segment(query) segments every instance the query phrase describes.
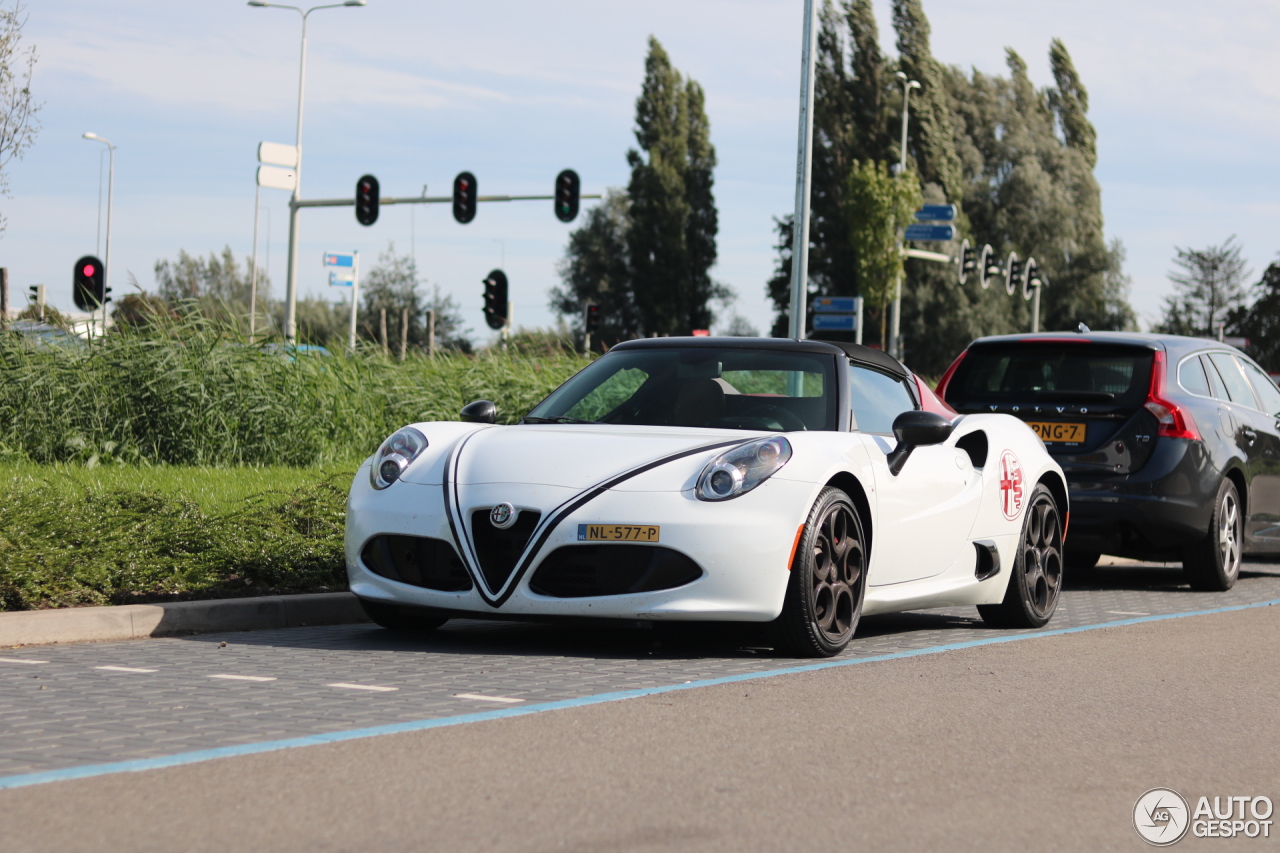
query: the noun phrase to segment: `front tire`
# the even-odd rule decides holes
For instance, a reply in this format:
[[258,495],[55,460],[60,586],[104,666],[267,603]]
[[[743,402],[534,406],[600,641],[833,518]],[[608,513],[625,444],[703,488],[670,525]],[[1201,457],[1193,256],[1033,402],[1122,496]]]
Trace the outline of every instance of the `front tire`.
[[1200,591],[1227,591],[1233,587],[1238,577],[1242,556],[1243,530],[1243,516],[1237,487],[1230,479],[1225,478],[1219,488],[1208,531],[1202,541],[1186,548],[1183,555],[1183,567],[1193,589]]
[[1018,550],[1004,600],[999,605],[978,605],[979,614],[989,626],[1006,628],[1040,628],[1049,622],[1057,606],[1063,578],[1063,546],[1061,516],[1052,492],[1041,483],[1033,490],[1024,520]]
[[448,621],[447,617],[438,617],[419,612],[414,608],[406,608],[396,605],[359,599],[360,605],[371,621],[386,629],[399,632],[426,633],[435,630]]
[[775,624],[779,649],[799,657],[829,657],[841,653],[852,638],[861,614],[865,592],[867,559],[866,540],[860,518],[848,494],[829,486],[820,495],[809,515],[794,558],[782,612]]

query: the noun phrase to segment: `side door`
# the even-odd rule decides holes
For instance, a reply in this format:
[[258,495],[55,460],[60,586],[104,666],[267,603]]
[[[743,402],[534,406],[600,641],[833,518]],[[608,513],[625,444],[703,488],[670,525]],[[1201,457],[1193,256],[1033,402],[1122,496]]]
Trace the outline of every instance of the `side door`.
[[[1275,490],[1265,488],[1265,477],[1267,446],[1264,432],[1259,431],[1261,413],[1257,399],[1236,358],[1229,352],[1211,352],[1202,357],[1206,362],[1207,371],[1216,371],[1230,398],[1229,413],[1236,445],[1246,461],[1246,476],[1249,483],[1249,494],[1244,497],[1246,508],[1245,529],[1246,547],[1257,545],[1257,531],[1268,516],[1273,516],[1278,509],[1275,498],[1267,493]],[[1263,481],[1255,484],[1255,478],[1263,474]],[[1211,385],[1216,377],[1210,372]]]
[[896,446],[891,424],[898,414],[919,407],[904,380],[858,364],[850,364],[850,400],[856,428],[868,452],[874,473],[877,510],[868,583],[878,586],[928,578],[947,570],[968,545],[967,537],[975,520],[981,495],[981,485],[967,454],[948,444],[918,447],[897,476],[888,471],[887,456]]
[[1254,467],[1250,486],[1249,521],[1245,535],[1256,540],[1259,547],[1269,551],[1280,550],[1280,391],[1262,369],[1248,359],[1236,357],[1236,361],[1243,369],[1258,399],[1259,411],[1252,413],[1257,440],[1263,450]]

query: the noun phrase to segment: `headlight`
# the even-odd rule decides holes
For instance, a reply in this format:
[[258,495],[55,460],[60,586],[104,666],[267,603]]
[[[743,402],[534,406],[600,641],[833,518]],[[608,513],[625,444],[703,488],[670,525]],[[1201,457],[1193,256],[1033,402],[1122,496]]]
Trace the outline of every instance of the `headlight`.
[[721,501],[736,497],[749,491],[767,479],[783,467],[793,454],[788,439],[780,435],[749,442],[719,454],[708,463],[699,477],[695,492],[699,499],[707,501]]
[[385,489],[395,482],[409,465],[428,445],[428,440],[421,432],[412,427],[407,427],[398,431],[383,442],[374,455],[370,469],[371,485],[376,489]]

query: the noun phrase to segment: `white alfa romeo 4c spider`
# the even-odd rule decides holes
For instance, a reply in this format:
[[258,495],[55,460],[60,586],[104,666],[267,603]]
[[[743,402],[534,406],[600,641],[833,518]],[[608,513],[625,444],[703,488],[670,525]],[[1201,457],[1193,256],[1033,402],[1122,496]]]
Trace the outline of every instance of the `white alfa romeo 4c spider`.
[[514,425],[497,425],[494,404],[480,400],[463,408],[462,421],[413,423],[390,436],[358,471],[349,494],[345,553],[350,585],[373,622],[397,630],[432,630],[451,618],[599,618],[763,623],[777,647],[800,656],[834,656],[849,643],[861,615],[973,604],[989,624],[1037,628],[1050,621],[1061,587],[1068,506],[1063,473],[1027,424],[1007,414],[956,415],[898,361],[869,347],[816,341],[704,337],[647,339],[621,343],[567,381]]

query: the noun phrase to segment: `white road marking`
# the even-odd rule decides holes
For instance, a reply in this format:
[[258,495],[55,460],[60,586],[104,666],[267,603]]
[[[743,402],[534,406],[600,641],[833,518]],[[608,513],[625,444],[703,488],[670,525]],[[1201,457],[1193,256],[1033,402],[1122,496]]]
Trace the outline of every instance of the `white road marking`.
[[335,683],[326,685],[330,687],[379,692],[389,692],[398,690],[398,688],[394,687],[367,685],[344,683]]
[[6,663],[29,664],[44,664],[48,661],[27,659],[22,659],[0,658],[0,662]]
[[462,693],[460,694],[454,694],[455,698],[459,698],[500,703],[521,703],[525,701],[524,699],[505,697],[484,695],[468,693]]
[[1107,613],[1115,615],[1147,616],[1151,614],[1144,612],[1120,611],[1106,611]]
[[153,673],[159,671],[155,669],[115,666],[99,666],[94,669],[113,671],[136,673]]
[[235,680],[258,682],[268,682],[277,680],[277,677],[250,676],[246,675],[224,674],[215,674],[207,677],[218,679]]

